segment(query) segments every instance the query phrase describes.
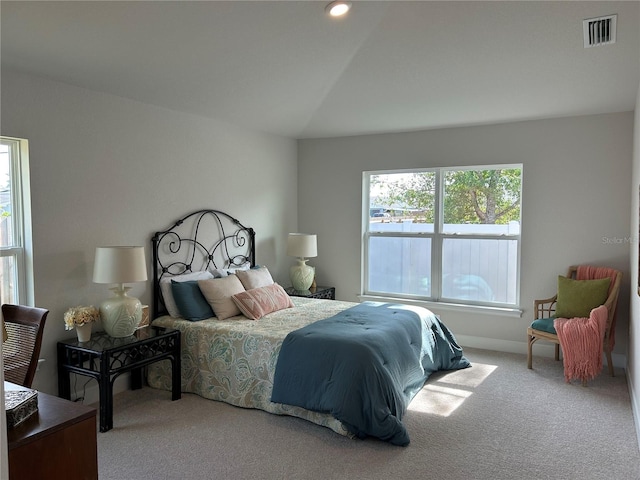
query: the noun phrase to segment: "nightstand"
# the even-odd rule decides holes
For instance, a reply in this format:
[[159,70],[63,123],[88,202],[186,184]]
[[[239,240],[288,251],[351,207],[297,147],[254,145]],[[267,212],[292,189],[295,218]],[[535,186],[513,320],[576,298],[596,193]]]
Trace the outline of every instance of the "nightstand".
[[285,288],[288,295],[293,296],[310,298],[335,300],[335,287],[319,286],[305,291],[296,290],[292,287]]
[[71,394],[70,373],[92,377],[98,381],[100,399],[99,404],[99,414],[100,432],[105,432],[113,428],[113,381],[122,373],[131,372],[131,390],[142,388],[143,380],[143,367],[155,362],[166,359],[170,360],[172,365],[172,400],[181,399],[181,334],[179,330],[150,326],[146,326],[135,331],[133,335],[122,338],[111,337],[105,332],[98,332],[92,335],[91,340],[87,342],[79,342],[75,337],[57,342],[58,386],[59,397],[70,400]]

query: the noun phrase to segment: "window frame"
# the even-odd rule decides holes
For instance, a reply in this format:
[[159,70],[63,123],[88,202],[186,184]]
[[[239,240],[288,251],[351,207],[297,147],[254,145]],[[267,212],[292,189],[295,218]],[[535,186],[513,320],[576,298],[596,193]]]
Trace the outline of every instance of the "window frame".
[[[508,313],[521,314],[520,303],[522,224],[522,192],[523,164],[498,164],[387,170],[363,171],[361,267],[361,280],[360,297],[364,299],[405,301],[409,303],[426,304],[457,308],[488,309],[495,312],[499,310]],[[444,177],[446,172],[472,170],[496,170],[519,169],[521,178],[520,191],[520,221],[518,233],[501,234],[444,232]],[[442,263],[444,242],[448,239],[462,239],[516,241],[516,274],[515,299],[513,303],[503,302],[488,302],[442,297]],[[414,173],[423,173],[432,171],[435,175],[434,215],[433,232],[381,232],[371,231],[370,213],[371,177],[378,175]],[[431,249],[430,296],[369,290],[369,251],[370,239],[375,237],[398,238],[431,238]]]
[[9,146],[9,157],[11,164],[10,180],[11,188],[11,220],[14,238],[11,246],[0,246],[0,258],[13,258],[15,268],[13,273],[14,289],[14,298],[9,299],[1,298],[2,303],[14,303],[26,305],[34,305],[32,232],[31,215],[29,159],[29,144],[27,139],[4,136],[0,136],[0,144]]

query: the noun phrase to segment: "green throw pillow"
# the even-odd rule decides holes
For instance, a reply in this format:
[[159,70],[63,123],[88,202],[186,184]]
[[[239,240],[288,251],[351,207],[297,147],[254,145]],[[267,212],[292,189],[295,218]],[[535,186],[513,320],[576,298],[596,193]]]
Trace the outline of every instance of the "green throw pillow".
[[589,317],[591,310],[605,303],[607,297],[611,279],[609,278],[594,280],[575,280],[558,275],[558,288],[556,309],[555,316],[558,318]]

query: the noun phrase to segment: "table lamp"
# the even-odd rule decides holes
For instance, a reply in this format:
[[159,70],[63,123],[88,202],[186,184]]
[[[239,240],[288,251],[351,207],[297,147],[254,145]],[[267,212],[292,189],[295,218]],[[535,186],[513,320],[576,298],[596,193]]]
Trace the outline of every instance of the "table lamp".
[[127,292],[131,287],[124,287],[124,283],[147,281],[147,274],[144,250],[143,246],[109,246],[109,247],[96,247],[95,257],[93,283],[118,284],[109,290],[114,291],[114,296],[104,301],[100,306],[100,313],[104,329],[112,337],[120,338],[132,335],[140,322],[142,317],[142,304],[137,298],[128,296]]
[[297,264],[290,268],[290,279],[294,289],[300,291],[307,291],[311,286],[315,276],[315,268],[306,264],[307,260],[305,257],[317,257],[317,236],[314,234],[290,233],[288,237],[287,246],[287,256],[298,257]]

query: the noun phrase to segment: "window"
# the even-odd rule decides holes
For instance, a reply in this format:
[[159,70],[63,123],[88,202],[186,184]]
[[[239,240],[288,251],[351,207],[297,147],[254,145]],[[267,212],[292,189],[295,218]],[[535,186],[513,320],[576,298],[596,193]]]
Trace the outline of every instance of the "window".
[[27,140],[6,137],[0,137],[0,297],[2,303],[33,304],[31,256],[31,235],[28,151],[28,144]]
[[519,268],[522,165],[503,165],[466,168],[447,168],[401,171],[364,172],[364,189],[363,282],[362,293],[366,295],[495,307],[515,308],[519,302]]

